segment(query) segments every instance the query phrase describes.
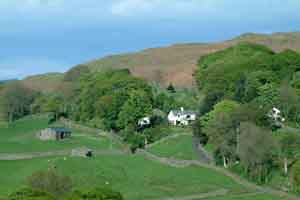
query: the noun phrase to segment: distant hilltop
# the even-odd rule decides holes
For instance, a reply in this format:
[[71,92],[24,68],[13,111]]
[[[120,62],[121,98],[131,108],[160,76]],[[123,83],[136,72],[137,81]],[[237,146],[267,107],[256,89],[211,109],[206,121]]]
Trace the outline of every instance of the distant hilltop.
[[[178,44],[170,46],[158,48],[153,48],[133,53],[122,54],[110,56],[98,59],[79,65],[79,67],[87,68],[92,71],[100,71],[109,68],[117,69],[128,68],[133,75],[144,78],[151,82],[155,82],[163,86],[166,86],[171,83],[177,87],[191,88],[194,84],[193,74],[197,63],[201,56],[221,50],[234,45],[240,42],[248,42],[266,45],[277,52],[286,49],[292,49],[296,51],[300,51],[300,32],[291,32],[287,33],[261,34],[247,33],[233,39],[221,42],[213,43],[200,43]],[[23,81],[27,86],[38,90],[49,91],[55,90],[55,89],[63,80],[63,74],[49,74],[45,75],[33,76]]]
[[0,84],[6,83],[14,81],[17,81],[17,79],[8,79],[6,80],[0,80]]

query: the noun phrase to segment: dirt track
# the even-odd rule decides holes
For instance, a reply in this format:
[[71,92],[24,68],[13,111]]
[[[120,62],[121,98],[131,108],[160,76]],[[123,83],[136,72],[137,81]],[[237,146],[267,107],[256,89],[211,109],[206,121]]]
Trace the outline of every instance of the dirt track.
[[[14,153],[4,154],[0,154],[0,160],[4,161],[21,160],[26,160],[36,158],[46,157],[59,156],[70,156],[72,150],[64,150],[60,151],[56,151],[42,152],[22,153]],[[97,150],[99,151],[94,151],[94,155],[98,156],[103,155],[120,155],[124,154],[124,152],[117,150]]]

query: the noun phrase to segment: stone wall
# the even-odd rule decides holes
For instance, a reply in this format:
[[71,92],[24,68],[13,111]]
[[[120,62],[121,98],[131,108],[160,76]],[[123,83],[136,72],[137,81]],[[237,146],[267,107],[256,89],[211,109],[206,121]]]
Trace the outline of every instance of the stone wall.
[[46,129],[45,129],[38,133],[37,135],[40,140],[56,140],[56,135],[55,131],[49,128],[48,128]]

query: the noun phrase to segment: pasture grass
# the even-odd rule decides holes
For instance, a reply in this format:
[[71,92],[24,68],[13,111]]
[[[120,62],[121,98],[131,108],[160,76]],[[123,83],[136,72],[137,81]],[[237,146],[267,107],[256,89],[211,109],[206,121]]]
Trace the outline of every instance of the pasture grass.
[[172,158],[188,160],[196,160],[196,155],[192,148],[192,135],[182,135],[175,138],[171,138],[160,143],[158,143],[148,149],[148,151],[154,154],[159,156]]
[[42,141],[37,138],[36,134],[41,130],[48,127],[48,118],[42,117],[40,118],[25,118],[17,121],[11,124],[7,127],[0,127],[0,153],[20,153],[41,152],[61,150],[66,150],[82,146],[86,146],[94,150],[114,148],[118,146],[113,144],[108,138],[92,136],[81,132],[77,130],[73,130],[72,137],[61,141]]
[[236,194],[242,193],[248,190],[231,179],[219,173],[209,169],[193,166],[185,168],[176,168],[164,165],[157,162],[148,160],[140,155],[115,155],[113,156],[98,156],[90,159],[69,157],[66,160],[62,157],[38,158],[30,160],[14,161],[0,161],[0,195],[4,196],[16,189],[24,185],[26,177],[39,170],[45,170],[54,166],[62,174],[70,176],[73,180],[76,187],[109,187],[122,193],[127,200],[138,200],[165,197],[181,196],[204,193],[221,189],[228,189],[231,193]]

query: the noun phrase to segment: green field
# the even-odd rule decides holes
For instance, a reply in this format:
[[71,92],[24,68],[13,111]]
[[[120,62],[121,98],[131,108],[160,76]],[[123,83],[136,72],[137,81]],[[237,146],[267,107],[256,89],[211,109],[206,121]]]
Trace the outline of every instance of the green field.
[[0,127],[0,153],[22,153],[39,152],[43,152],[57,150],[66,150],[78,147],[85,146],[96,150],[99,149],[106,149],[117,146],[111,144],[111,141],[106,138],[102,137],[97,137],[85,134],[77,130],[73,130],[72,137],[63,141],[42,141],[37,138],[36,135],[40,130],[48,127],[48,118],[27,118],[18,121],[12,124],[7,127]]
[[0,195],[5,195],[22,185],[25,177],[38,170],[45,170],[52,166],[56,166],[61,173],[71,176],[77,186],[83,187],[88,186],[105,186],[107,182],[114,189],[121,192],[128,200],[137,200],[162,197],[168,197],[172,195],[177,195],[181,196],[195,194],[204,193],[221,189],[228,189],[232,193],[240,193],[245,191],[246,189],[239,185],[229,178],[223,175],[208,169],[196,167],[181,168],[177,168],[166,166],[154,161],[150,161],[141,156],[121,155],[116,156],[101,156],[90,159],[78,158],[74,158],[68,157],[66,161],[61,157],[43,158],[39,158],[31,160],[17,161],[0,161],[0,175],[1,179],[0,190]]
[[149,148],[148,151],[154,154],[159,156],[172,158],[188,160],[196,160],[196,156],[192,148],[192,135],[183,135],[173,138],[171,138],[160,143],[158,143]]
[[[98,155],[89,159],[64,156],[37,158],[28,160],[0,161],[0,196],[5,196],[18,188],[23,187],[26,182],[26,177],[39,170],[47,170],[54,167],[62,174],[70,176],[74,183],[75,187],[108,187],[121,192],[124,196],[126,200],[147,200],[176,197],[183,197],[193,195],[200,195],[224,189],[228,191],[228,196],[221,198],[209,198],[206,200],[270,200],[277,199],[267,195],[243,196],[254,191],[239,184],[230,178],[222,174],[211,169],[194,166],[183,168],[177,168],[162,164],[157,161],[152,161],[147,159],[142,155],[133,155],[125,154],[123,155]],[[36,117],[32,118],[28,117],[18,121],[6,127],[0,127],[0,153],[23,153],[40,152],[62,150],[68,150],[77,147],[86,146],[95,150],[103,150],[118,149],[117,145],[112,144],[110,140],[104,137],[97,137],[74,130],[71,138],[61,142],[55,141],[44,142],[37,139],[35,136],[38,131],[47,127],[48,118]],[[149,149],[149,151],[159,156],[180,159],[191,160],[195,158],[192,148],[192,135],[181,135],[156,144]]]

